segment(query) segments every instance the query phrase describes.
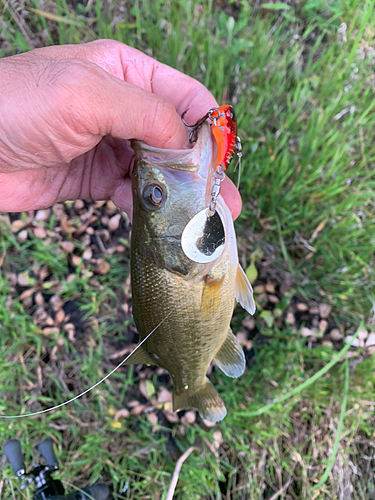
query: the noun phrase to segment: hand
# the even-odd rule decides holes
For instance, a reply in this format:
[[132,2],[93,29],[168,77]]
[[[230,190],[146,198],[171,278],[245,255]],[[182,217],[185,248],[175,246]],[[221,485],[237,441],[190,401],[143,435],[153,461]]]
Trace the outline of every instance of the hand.
[[[127,139],[135,138],[157,147],[178,149],[186,145],[187,131],[179,116],[188,108],[187,120],[192,124],[217,103],[205,87],[195,80],[121,43],[109,40],[100,40],[89,44],[47,47],[0,60],[0,211],[21,211],[47,207],[56,202],[81,198],[99,200],[111,198],[123,211],[131,212],[132,200],[129,172],[134,154]],[[235,219],[241,210],[241,198],[230,180],[226,179],[222,186],[222,193]]]

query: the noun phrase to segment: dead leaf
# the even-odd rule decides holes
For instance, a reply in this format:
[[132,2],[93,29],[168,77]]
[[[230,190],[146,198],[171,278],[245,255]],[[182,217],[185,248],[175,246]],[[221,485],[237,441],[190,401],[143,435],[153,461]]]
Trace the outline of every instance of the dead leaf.
[[45,327],[47,328],[43,328],[42,332],[46,335],[50,335],[55,333],[59,333],[59,329],[55,327]]
[[103,259],[98,259],[96,268],[94,271],[95,274],[106,275],[110,270],[110,264]]
[[247,338],[247,333],[243,331],[239,331],[238,333],[237,331],[236,337],[241,346],[242,345],[248,350],[252,349],[253,345],[252,341]]
[[34,288],[30,288],[28,289],[23,291],[19,296],[19,300],[22,301],[32,296],[35,290]]
[[254,329],[255,327],[255,320],[253,317],[249,316],[247,316],[241,323],[243,327],[250,331]]
[[325,319],[329,317],[330,311],[331,313],[332,308],[333,307],[328,304],[320,304],[319,307],[319,311],[320,317]]
[[45,303],[44,298],[41,292],[37,292],[34,299],[36,304],[39,306],[41,306]]
[[181,423],[184,424],[189,424],[189,425],[193,424],[196,420],[196,415],[195,411],[190,410],[188,411],[187,411],[181,419]]
[[36,281],[35,278],[30,277],[27,271],[24,272],[19,274],[17,278],[17,281],[19,285],[23,287],[28,286],[34,285]]
[[29,224],[29,223],[28,219],[27,221],[18,219],[12,222],[10,228],[12,232],[17,232],[24,228],[25,226]]
[[44,239],[47,237],[47,233],[46,230],[42,227],[37,227],[33,228],[33,233],[36,238],[40,239]]
[[18,240],[21,242],[26,241],[28,237],[28,233],[26,229],[23,230],[18,233]]
[[263,294],[266,290],[266,286],[262,284],[263,285],[258,285],[253,288],[253,290],[256,295]]
[[297,303],[296,305],[296,309],[301,312],[303,312],[308,311],[308,307],[307,304],[303,303]]
[[274,294],[275,292],[276,286],[275,284],[271,282],[267,282],[267,284],[265,286],[265,290],[269,293]]
[[82,262],[82,258],[78,256],[73,254],[72,256],[71,254],[71,262],[73,266],[73,267],[77,268]]
[[50,216],[51,212],[51,209],[43,209],[37,211],[34,217],[34,220],[39,221],[47,221]]
[[148,404],[141,404],[137,402],[138,403],[137,406],[134,406],[131,411],[130,410],[131,415],[140,415],[148,406]]
[[56,313],[55,318],[57,325],[58,326],[60,326],[63,321],[64,321],[65,317],[65,313],[63,309],[59,309]]
[[154,413],[149,413],[148,415],[148,419],[153,426],[154,424],[154,426],[158,424],[158,418],[156,414]]
[[92,250],[89,246],[89,248],[87,248],[84,252],[82,256],[83,259],[89,261],[92,257]]
[[130,413],[127,408],[122,408],[124,409],[121,409],[114,414],[114,420],[117,421],[120,419],[124,419],[129,417]]
[[74,203],[74,209],[77,211],[83,209],[85,206],[85,204],[83,200],[76,200]]
[[158,397],[157,395],[157,400],[159,403],[172,402],[172,392],[162,386],[161,388],[160,386]]
[[217,451],[223,443],[223,438],[222,434],[220,430],[217,430],[213,432],[214,446]]
[[60,242],[60,245],[63,249],[65,251],[68,253],[72,253],[73,252],[75,247],[74,248],[74,243],[70,241],[64,241]]
[[163,413],[168,421],[171,423],[176,423],[179,421],[179,417],[177,413],[171,411],[163,410]]
[[315,337],[315,332],[312,330],[306,327],[303,327],[301,331],[301,335],[304,337]]
[[119,227],[120,222],[121,218],[121,214],[118,213],[109,219],[108,226],[109,231],[112,232],[116,231]]

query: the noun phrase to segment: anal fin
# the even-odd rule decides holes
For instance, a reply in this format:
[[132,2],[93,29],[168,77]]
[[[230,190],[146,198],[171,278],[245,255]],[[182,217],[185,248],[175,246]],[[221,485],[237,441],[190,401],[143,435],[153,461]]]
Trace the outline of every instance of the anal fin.
[[256,309],[255,304],[253,297],[253,290],[251,285],[247,277],[239,263],[238,265],[235,283],[235,295],[236,299],[247,312],[252,315],[254,314]]
[[198,409],[199,413],[202,418],[212,422],[220,422],[226,415],[226,408],[220,396],[209,380],[206,378],[205,384],[196,391],[192,393],[187,390],[186,394],[182,392],[178,393],[173,392],[173,410],[176,411],[190,408],[194,408]]
[[244,373],[246,363],[244,353],[236,338],[232,332],[229,327],[227,337],[225,341],[218,352],[215,357],[215,361],[218,367],[222,370],[224,374],[232,378],[236,378],[240,376]]
[[141,345],[140,347],[136,347],[126,362],[124,363],[125,365],[136,364],[157,365],[156,361],[154,360],[148,352],[145,347],[145,345]]

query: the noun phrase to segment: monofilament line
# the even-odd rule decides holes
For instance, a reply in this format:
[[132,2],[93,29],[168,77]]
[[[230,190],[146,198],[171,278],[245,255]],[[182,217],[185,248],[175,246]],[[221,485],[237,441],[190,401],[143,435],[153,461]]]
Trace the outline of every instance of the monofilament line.
[[11,419],[29,417],[34,416],[52,411],[60,408],[76,400],[85,395],[97,387],[106,380],[114,373],[128,360],[130,356],[140,348],[149,338],[163,323],[170,315],[172,312],[171,310],[166,317],[144,338],[128,356],[123,360],[110,372],[100,380],[88,389],[84,391],[78,395],[65,402],[55,406],[36,412],[19,415],[5,415],[7,416],[0,415],[0,419]]

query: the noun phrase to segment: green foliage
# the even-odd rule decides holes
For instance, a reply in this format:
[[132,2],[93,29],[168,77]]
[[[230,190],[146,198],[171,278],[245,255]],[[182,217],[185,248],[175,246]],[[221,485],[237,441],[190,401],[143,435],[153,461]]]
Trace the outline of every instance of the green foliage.
[[[62,0],[47,5],[33,1],[25,2],[28,17],[12,2],[3,2],[0,17],[0,54],[8,55],[55,43],[78,43],[102,37],[113,38],[133,46],[194,77],[207,86],[219,101],[234,103],[245,155],[241,186],[244,208],[238,224],[247,249],[254,241],[253,233],[262,235],[255,245],[271,247],[281,268],[292,274],[306,298],[328,297],[339,320],[368,320],[375,295],[374,281],[375,207],[373,80],[372,40],[375,17],[372,1],[314,0],[292,3],[229,2],[221,9],[220,2],[189,0],[72,3]],[[81,486],[101,478],[113,482],[117,490],[127,480],[131,486],[120,498],[164,498],[175,466],[167,447],[172,434],[180,452],[192,444],[199,448],[182,467],[176,498],[270,498],[280,489],[280,498],[320,499],[335,498],[341,485],[336,456],[344,457],[342,470],[351,476],[346,460],[354,460],[366,450],[363,442],[373,437],[373,423],[374,361],[371,357],[358,366],[351,365],[349,387],[347,365],[338,364],[311,384],[311,377],[332,360],[332,349],[323,346],[310,349],[303,339],[287,330],[280,331],[270,317],[259,324],[263,345],[255,344],[255,356],[247,374],[236,382],[213,373],[229,413],[219,428],[224,440],[218,451],[215,447],[215,429],[207,430],[203,424],[187,425],[183,437],[176,426],[165,430],[159,423],[155,434],[147,418],[132,415],[119,430],[113,427],[112,409],[118,410],[137,381],[131,369],[116,374],[90,394],[62,410],[30,419],[0,420],[0,434],[3,438],[20,437],[26,451],[47,434],[55,438],[66,481]],[[10,231],[0,227],[0,253],[7,252],[5,264],[13,263],[19,272],[29,270],[29,262],[43,263],[60,283],[63,299],[77,298],[86,317],[97,315],[100,321],[82,351],[58,335],[45,338],[20,303],[11,299],[13,285],[5,274],[0,276],[0,347],[2,354],[0,377],[1,410],[7,414],[33,411],[59,403],[91,385],[113,366],[106,363],[103,336],[120,336],[126,327],[110,315],[127,273],[127,261],[109,255],[110,273],[99,278],[103,291],[92,288],[78,266],[73,280],[67,280],[68,266],[66,255],[46,248],[41,240],[31,238],[21,245]],[[39,387],[38,368],[59,341],[60,345],[54,369]],[[353,480],[357,498],[373,498],[373,488],[366,473]],[[12,498],[9,482],[17,489],[8,466],[3,472],[8,498]],[[290,477],[294,481],[288,497],[282,489]],[[265,407],[289,393],[294,395],[264,411]],[[344,20],[348,26],[344,34],[337,31]],[[73,393],[65,381],[74,377]],[[15,498],[31,498],[17,490]],[[341,425],[340,440],[334,440]]]

